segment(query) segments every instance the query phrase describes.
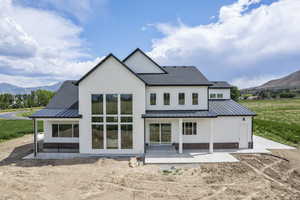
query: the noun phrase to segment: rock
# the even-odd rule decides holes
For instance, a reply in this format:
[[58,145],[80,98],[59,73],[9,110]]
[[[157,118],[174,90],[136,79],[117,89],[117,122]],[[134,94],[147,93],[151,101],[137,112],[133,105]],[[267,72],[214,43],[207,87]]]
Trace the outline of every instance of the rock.
[[130,158],[129,162],[129,166],[133,168],[136,167],[140,166],[139,165],[139,164],[136,157],[132,157],[134,158]]

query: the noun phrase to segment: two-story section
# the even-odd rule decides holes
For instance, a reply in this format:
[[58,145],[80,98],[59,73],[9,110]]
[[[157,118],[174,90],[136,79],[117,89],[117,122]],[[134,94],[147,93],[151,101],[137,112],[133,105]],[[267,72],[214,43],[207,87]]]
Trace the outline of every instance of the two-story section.
[[84,154],[113,155],[141,155],[147,152],[147,148],[153,146],[174,146],[180,154],[186,149],[206,149],[212,153],[214,149],[231,148],[249,148],[253,147],[252,130],[252,118],[255,114],[230,98],[230,85],[225,82],[210,82],[195,66],[160,66],[140,49],[136,49],[122,61],[110,54],[77,81],[66,81],[46,107],[31,116],[35,122],[35,152],[37,152],[37,121],[43,121],[45,127],[42,151],[53,151],[66,152],[71,150]]

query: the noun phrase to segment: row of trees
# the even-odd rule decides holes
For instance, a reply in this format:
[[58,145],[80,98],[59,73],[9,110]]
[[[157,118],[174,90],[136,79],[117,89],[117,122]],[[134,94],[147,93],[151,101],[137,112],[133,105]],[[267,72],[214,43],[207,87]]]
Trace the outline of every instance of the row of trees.
[[6,93],[4,94],[0,94],[0,109],[19,108],[27,108],[45,106],[49,103],[50,99],[54,96],[55,93],[47,90],[35,90],[37,91],[33,91],[29,94],[23,94],[15,95]]

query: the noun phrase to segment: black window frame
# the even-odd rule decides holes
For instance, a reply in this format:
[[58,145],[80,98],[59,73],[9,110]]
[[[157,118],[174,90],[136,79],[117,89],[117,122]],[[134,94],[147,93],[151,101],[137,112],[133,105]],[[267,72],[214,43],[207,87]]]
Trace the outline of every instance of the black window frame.
[[170,93],[164,93],[163,96],[164,105],[170,105]]
[[150,105],[156,105],[157,104],[157,100],[156,93],[150,93]]
[[[192,93],[192,105],[199,105],[199,97],[198,93]],[[196,96],[196,98],[195,100],[194,96]],[[195,101],[196,99],[196,102]]]
[[185,93],[183,92],[179,93],[178,94],[178,104],[181,105],[185,105]]

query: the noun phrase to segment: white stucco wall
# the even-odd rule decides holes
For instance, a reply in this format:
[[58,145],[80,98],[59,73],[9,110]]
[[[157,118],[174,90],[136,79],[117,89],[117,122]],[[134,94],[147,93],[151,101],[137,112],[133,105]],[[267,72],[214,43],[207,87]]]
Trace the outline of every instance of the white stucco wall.
[[[248,148],[248,142],[251,142],[252,138],[252,117],[219,117],[218,118],[206,119],[183,119],[183,122],[197,122],[197,135],[183,135],[183,143],[209,143],[210,137],[211,126],[210,125],[212,119],[213,121],[214,143],[231,143],[240,142],[240,134],[246,134],[245,137],[248,140],[244,143],[247,143],[247,146],[240,146],[240,148]],[[171,143],[178,143],[178,135],[179,125],[178,123],[179,119],[146,119],[146,142],[149,143],[150,139],[150,130],[149,125],[152,123],[171,123],[172,129],[171,127],[172,132]],[[246,123],[248,128],[246,133],[241,133],[240,131],[241,123]],[[245,118],[245,121],[242,119]]]
[[223,99],[230,99],[231,98],[230,95],[230,89],[214,89],[210,88],[209,91],[209,96],[211,93],[215,93],[217,96],[218,93],[222,93],[223,95]]
[[[208,87],[206,86],[151,86],[147,86],[146,89],[146,109],[149,110],[206,110],[208,105],[207,96],[207,91]],[[180,93],[185,93],[185,105],[179,105],[178,102],[178,94]],[[163,105],[164,101],[163,96],[164,93],[170,93],[170,105]],[[192,93],[198,93],[198,105],[192,105]],[[152,93],[156,93],[156,105],[150,105],[150,94]]]
[[[82,81],[79,85],[79,112],[82,116],[80,123],[80,153],[92,153],[105,154],[110,153],[115,154],[138,154],[144,152],[144,121],[140,116],[145,113],[145,84],[131,72],[123,66],[114,58],[111,57]],[[92,149],[91,144],[92,144],[91,131],[91,94],[133,94],[133,150],[103,149]]]
[[163,71],[157,66],[148,58],[143,55],[140,51],[136,51],[134,54],[125,61],[125,64],[130,68],[136,73],[164,73],[164,71]]
[[52,124],[79,124],[79,121],[77,120],[53,120],[49,119],[51,120],[43,120],[44,122],[44,143],[77,143],[79,142],[79,138],[75,138],[57,137],[52,137]]

